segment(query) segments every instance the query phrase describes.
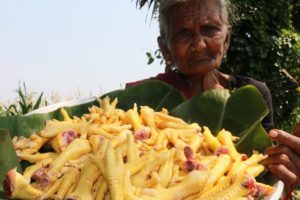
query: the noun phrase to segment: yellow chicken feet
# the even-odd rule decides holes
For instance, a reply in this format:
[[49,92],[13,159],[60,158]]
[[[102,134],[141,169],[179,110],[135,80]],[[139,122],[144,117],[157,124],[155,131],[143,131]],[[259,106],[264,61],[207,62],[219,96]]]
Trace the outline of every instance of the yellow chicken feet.
[[108,187],[110,194],[112,200],[122,200],[124,199],[123,186],[123,181],[124,165],[122,156],[121,149],[117,149],[116,152],[113,147],[111,142],[109,142],[103,159],[104,163],[103,165],[103,169],[101,169],[103,175],[108,185]]
[[55,196],[55,198],[60,199],[64,199],[64,198],[67,193],[67,192],[69,189],[70,188],[77,183],[80,173],[80,171],[76,168],[71,168],[63,175],[62,180],[62,181],[58,190]]
[[90,144],[87,140],[78,138],[68,145],[66,149],[55,158],[51,164],[40,169],[36,172],[34,177],[43,188],[46,188],[52,181],[56,179],[58,174],[60,170],[64,165],[67,161],[75,159],[80,157],[85,154],[90,152],[92,150]]
[[100,173],[100,172],[97,165],[90,161],[89,160],[81,170],[80,177],[77,185],[74,191],[66,197],[67,199],[86,200],[92,200],[92,190],[94,182],[96,181]]
[[[270,186],[260,183],[256,183],[254,178],[264,170],[264,166],[259,163],[267,157],[254,151],[249,158],[235,149],[234,138],[229,131],[221,130],[215,137],[207,127],[202,128],[196,123],[190,124],[169,114],[167,110],[163,108],[159,113],[147,106],[141,106],[139,110],[137,105],[127,111],[116,108],[117,98],[113,102],[107,97],[102,100],[98,99],[101,107],[93,106],[89,109],[89,113],[78,117],[69,116],[65,109],[60,110],[64,121],[49,120],[44,129],[28,138],[14,138],[13,143],[20,160],[30,161],[32,165],[25,169],[23,176],[14,170],[9,171],[6,177],[4,189],[9,198],[32,199],[101,200],[227,200],[264,197],[272,193],[274,189]],[[40,148],[45,144],[51,145],[55,152],[39,152]]]
[[7,174],[3,184],[3,187],[5,191],[7,197],[11,199],[17,198],[20,199],[38,199],[43,193],[43,192],[31,186],[26,179],[26,178],[16,171],[16,169],[11,169]]
[[171,187],[160,192],[159,199],[164,200],[181,200],[191,195],[195,194],[199,192],[203,189],[205,182],[205,180],[208,174],[206,171],[198,171],[196,170],[191,172],[187,175],[183,181],[175,186]]

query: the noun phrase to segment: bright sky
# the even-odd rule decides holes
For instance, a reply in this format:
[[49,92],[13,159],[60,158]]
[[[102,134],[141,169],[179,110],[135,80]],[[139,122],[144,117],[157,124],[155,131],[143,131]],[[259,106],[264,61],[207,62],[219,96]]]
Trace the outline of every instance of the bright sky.
[[156,20],[150,20],[150,12],[147,19],[147,9],[139,10],[135,7],[135,0],[106,1],[101,0],[0,0],[0,101],[15,97],[17,93],[13,92],[18,86],[19,82],[25,82],[28,87],[34,91],[39,92],[44,91],[49,96],[52,92],[57,93],[64,97],[74,95],[78,89],[87,97],[90,93],[95,95],[122,88],[126,82],[133,81],[156,75],[158,73],[163,71],[163,67],[158,62],[148,66],[145,52],[157,50],[156,38],[158,34],[158,26]]

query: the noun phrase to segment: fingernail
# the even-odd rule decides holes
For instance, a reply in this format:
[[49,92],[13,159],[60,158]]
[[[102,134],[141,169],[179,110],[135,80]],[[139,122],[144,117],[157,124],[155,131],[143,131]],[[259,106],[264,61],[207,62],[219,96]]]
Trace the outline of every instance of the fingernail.
[[279,133],[277,133],[279,132],[275,130],[271,130],[269,133],[269,136],[273,138],[277,137]]

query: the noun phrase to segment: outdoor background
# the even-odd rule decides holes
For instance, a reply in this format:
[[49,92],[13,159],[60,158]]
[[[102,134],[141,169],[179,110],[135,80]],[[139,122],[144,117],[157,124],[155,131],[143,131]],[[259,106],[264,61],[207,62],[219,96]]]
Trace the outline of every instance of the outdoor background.
[[113,90],[122,88],[126,82],[139,80],[156,74],[165,70],[159,64],[148,66],[146,52],[157,50],[156,38],[158,34],[157,20],[151,20],[151,16],[146,8],[138,10],[135,1],[125,0],[115,1],[89,0],[85,1],[79,0],[66,0],[62,1],[56,0],[0,0],[0,102],[13,101],[17,95],[15,91],[20,83],[26,82],[27,89],[37,93],[44,92],[44,96],[59,96],[63,99],[78,95],[84,97],[102,94]]
[[[22,115],[42,106],[72,98],[83,98],[95,95],[99,96],[109,91],[124,88],[124,83],[143,79],[164,71],[161,60],[156,41],[158,34],[158,25],[156,19],[151,19],[152,7],[148,8],[149,4],[159,6],[159,0],[122,0],[116,1],[88,0],[0,0],[0,116]],[[296,122],[300,122],[300,0],[231,0],[234,6],[233,31],[230,48],[226,58],[223,62],[222,70],[227,73],[248,76],[267,83],[272,94],[274,112],[275,126],[291,132]],[[136,7],[136,3],[142,8],[141,10]]]

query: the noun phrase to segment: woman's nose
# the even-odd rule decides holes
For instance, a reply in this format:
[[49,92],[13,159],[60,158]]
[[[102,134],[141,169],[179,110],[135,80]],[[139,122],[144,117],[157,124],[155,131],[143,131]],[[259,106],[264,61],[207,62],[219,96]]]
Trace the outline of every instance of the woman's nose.
[[192,47],[192,51],[197,53],[201,53],[206,47],[207,46],[205,41],[203,37],[204,36],[202,36],[199,34],[197,34],[194,39]]

